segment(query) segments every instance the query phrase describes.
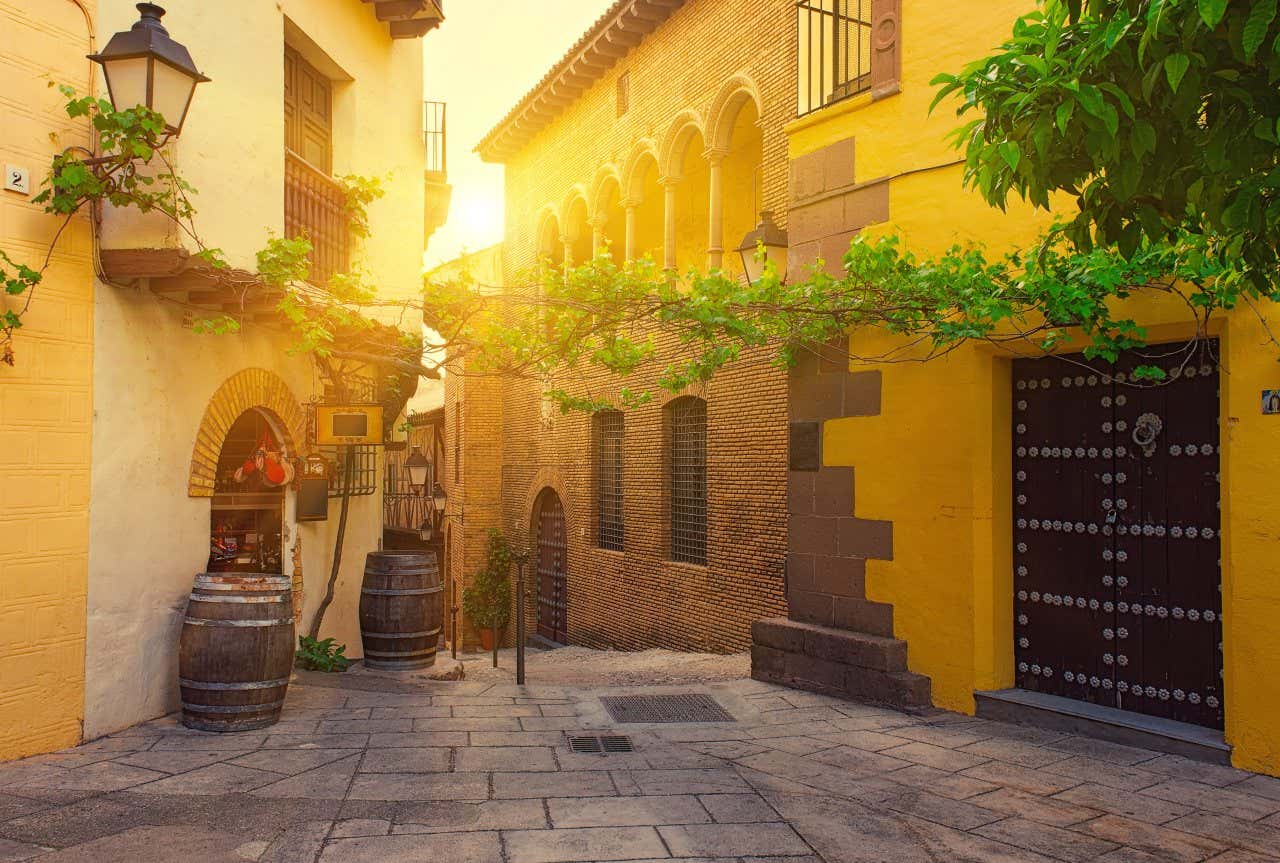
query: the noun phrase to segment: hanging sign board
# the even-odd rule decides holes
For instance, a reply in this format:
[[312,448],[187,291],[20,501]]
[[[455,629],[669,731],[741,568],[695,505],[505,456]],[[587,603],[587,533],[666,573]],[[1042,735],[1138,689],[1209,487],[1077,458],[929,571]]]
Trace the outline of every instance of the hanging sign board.
[[322,405],[316,405],[316,444],[323,446],[348,445],[380,445],[383,441],[383,409],[381,405],[371,404],[345,405]]
[[329,482],[327,478],[305,478],[300,481],[296,501],[296,519],[300,522],[326,521],[328,517]]

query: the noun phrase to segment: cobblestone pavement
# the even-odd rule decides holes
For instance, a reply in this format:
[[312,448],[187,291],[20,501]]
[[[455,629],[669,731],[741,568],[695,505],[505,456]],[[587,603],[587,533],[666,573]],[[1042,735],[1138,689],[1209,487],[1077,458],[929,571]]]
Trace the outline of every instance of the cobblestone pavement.
[[[57,754],[0,766],[0,861],[194,863],[255,860],[276,863],[520,863],[681,859],[717,863],[880,861],[1055,861],[1255,863],[1280,859],[1280,780],[1139,749],[943,713],[918,718],[745,680],[666,687],[592,688],[466,681],[408,685],[369,675],[303,675],[291,689],[283,721],[269,730],[230,735],[192,733],[169,717]],[[618,725],[608,719],[600,695],[649,692],[709,692],[737,721],[712,724]],[[605,732],[631,736],[634,753],[582,754],[569,750],[567,734]]]

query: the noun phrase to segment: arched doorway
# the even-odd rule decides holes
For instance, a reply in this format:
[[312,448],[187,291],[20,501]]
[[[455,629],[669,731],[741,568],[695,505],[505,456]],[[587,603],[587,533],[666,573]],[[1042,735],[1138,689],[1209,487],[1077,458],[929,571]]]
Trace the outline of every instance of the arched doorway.
[[537,631],[540,636],[558,643],[568,643],[567,628],[567,547],[564,512],[561,500],[554,490],[547,488],[539,495],[534,507],[534,520],[537,537],[538,554],[537,563],[538,585]]
[[207,567],[209,572],[283,572],[285,490],[294,477],[294,469],[277,425],[264,409],[252,408],[242,413],[230,427],[222,444],[217,464],[210,518],[210,554]]

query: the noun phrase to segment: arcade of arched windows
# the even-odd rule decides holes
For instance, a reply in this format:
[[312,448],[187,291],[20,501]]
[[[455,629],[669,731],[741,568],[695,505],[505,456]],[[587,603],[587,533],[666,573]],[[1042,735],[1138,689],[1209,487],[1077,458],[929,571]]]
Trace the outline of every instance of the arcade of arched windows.
[[754,84],[739,78],[726,84],[705,115],[685,110],[674,117],[663,140],[638,140],[623,163],[600,166],[589,185],[575,185],[558,204],[548,202],[535,226],[537,256],[558,263],[581,264],[605,248],[616,262],[648,256],[669,270],[693,267],[718,268],[740,276],[741,262],[735,251],[742,237],[755,227],[763,207],[761,183],[764,145],[760,101]]

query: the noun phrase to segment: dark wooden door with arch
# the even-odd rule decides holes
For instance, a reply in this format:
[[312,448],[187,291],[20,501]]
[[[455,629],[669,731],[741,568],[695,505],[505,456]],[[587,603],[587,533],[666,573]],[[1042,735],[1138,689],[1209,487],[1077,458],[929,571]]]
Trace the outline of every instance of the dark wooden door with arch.
[[534,519],[536,527],[538,551],[537,564],[538,584],[537,629],[539,635],[557,643],[567,643],[567,545],[563,506],[559,496],[550,489],[545,489],[535,503]]

